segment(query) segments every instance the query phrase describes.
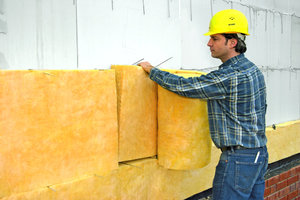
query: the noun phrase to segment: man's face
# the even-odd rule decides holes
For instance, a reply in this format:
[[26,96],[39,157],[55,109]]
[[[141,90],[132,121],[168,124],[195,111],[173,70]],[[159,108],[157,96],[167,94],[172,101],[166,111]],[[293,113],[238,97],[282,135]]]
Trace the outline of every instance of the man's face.
[[232,48],[230,39],[227,43],[226,40],[226,39],[223,35],[219,34],[214,34],[216,35],[211,35],[210,38],[209,42],[206,44],[210,47],[211,55],[212,57],[221,59],[223,62],[227,60],[231,52]]

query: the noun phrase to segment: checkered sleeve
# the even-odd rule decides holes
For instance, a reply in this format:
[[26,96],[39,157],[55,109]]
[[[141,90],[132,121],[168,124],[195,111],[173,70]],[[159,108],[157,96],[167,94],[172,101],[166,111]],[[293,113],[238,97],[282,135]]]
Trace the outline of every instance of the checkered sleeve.
[[172,74],[168,72],[163,71],[156,68],[153,68],[150,73],[150,79],[156,82],[162,87],[179,95],[191,98],[210,99],[224,99],[227,94],[227,90],[226,85],[229,85],[225,82],[229,81],[227,78],[220,76],[219,77],[217,73],[213,72],[206,75],[202,75],[198,77],[194,77],[186,78]]

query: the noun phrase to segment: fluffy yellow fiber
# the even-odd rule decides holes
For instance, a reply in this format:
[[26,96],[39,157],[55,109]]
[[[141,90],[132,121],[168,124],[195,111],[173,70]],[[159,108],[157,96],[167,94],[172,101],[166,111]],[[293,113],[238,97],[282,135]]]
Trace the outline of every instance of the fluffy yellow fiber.
[[119,161],[125,161],[138,159],[148,157],[155,156],[157,152],[156,150],[157,134],[157,86],[154,82],[150,80],[148,76],[141,67],[121,65],[114,65],[110,67],[116,70],[118,99],[118,110],[119,132]]
[[28,191],[38,188],[67,181],[86,174],[104,174],[118,167],[117,99],[116,94],[115,74],[114,70],[99,71],[95,70],[89,70],[81,71],[76,70],[72,71],[0,71],[0,131],[0,197],[6,196],[10,194]]

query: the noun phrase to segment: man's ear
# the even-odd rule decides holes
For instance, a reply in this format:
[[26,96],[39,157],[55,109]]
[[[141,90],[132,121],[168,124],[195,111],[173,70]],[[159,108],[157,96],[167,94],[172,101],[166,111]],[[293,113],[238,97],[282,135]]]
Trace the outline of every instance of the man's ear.
[[237,44],[237,39],[233,38],[229,40],[231,41],[229,43],[231,48],[234,48]]

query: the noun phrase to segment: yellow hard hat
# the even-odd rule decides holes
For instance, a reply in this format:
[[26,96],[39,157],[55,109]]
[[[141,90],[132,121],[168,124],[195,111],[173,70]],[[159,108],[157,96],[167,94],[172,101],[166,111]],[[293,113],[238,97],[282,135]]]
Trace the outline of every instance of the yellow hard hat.
[[237,10],[233,9],[226,9],[228,10],[223,10],[215,14],[210,21],[209,32],[208,32],[203,35],[210,35],[224,33],[242,33],[246,35],[249,35],[248,30],[248,24],[247,19],[243,13]]

